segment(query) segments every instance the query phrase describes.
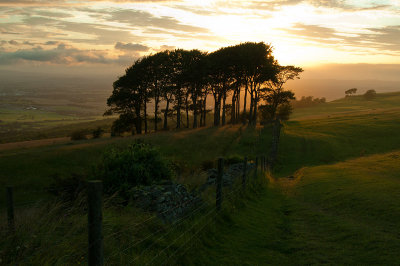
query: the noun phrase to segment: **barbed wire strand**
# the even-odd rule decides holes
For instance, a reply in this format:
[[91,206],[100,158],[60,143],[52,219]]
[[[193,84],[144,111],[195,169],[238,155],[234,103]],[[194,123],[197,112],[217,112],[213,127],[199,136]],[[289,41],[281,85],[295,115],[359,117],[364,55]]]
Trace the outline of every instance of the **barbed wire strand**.
[[[116,252],[110,255],[107,261],[114,256],[119,253],[123,253],[127,250],[136,246],[153,236],[157,233],[163,230],[165,228],[161,228],[156,231],[146,236],[144,239],[134,242],[124,249],[124,250]],[[200,211],[202,208],[207,207],[207,203],[205,201],[201,206],[197,207],[194,211],[189,212],[185,215],[179,219],[172,223],[174,224],[170,225],[175,227],[175,226],[181,223],[189,216],[191,216]],[[166,232],[163,236],[165,236],[175,229],[175,228],[170,227],[172,228]],[[144,253],[148,248],[152,247],[152,245],[150,247],[146,248],[147,249],[141,252]],[[157,241],[161,239],[163,237],[161,237],[157,239]],[[155,243],[154,241],[153,245]]]
[[[150,262],[145,265],[147,265],[151,264],[153,261],[161,255],[161,253],[165,252],[165,250],[169,249],[172,245],[178,241],[184,235],[188,232],[192,230],[194,227],[200,223],[200,221],[191,226],[190,228],[185,231],[173,241],[171,243],[155,256],[153,258]],[[215,211],[215,208],[213,208],[213,209],[201,218],[200,220],[208,216],[213,212]],[[137,256],[134,260],[130,261],[133,262],[137,260],[140,256],[138,258]]]
[[[175,256],[182,247],[186,247],[183,252],[182,255],[192,246],[187,244],[189,243],[193,243],[192,241],[196,235],[200,232],[208,225],[213,221],[213,219],[209,219],[207,223],[204,225],[197,231],[182,245],[171,254],[173,255],[168,256],[168,258],[165,264],[174,256]],[[216,211],[214,218],[217,216],[217,212]]]

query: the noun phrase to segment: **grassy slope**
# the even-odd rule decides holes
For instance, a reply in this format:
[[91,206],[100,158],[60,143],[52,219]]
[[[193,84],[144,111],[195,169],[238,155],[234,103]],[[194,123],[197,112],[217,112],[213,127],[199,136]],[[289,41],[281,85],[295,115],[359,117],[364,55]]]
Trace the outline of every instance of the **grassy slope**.
[[283,178],[275,180],[273,187],[257,198],[247,202],[245,207],[230,220],[220,225],[218,233],[205,238],[200,246],[185,257],[184,262],[188,264],[227,265],[261,265],[266,264],[277,265],[342,264],[381,265],[396,264],[400,262],[398,251],[400,247],[398,221],[400,217],[400,197],[398,193],[400,186],[400,151],[379,155],[374,155],[326,166],[307,167],[296,173],[294,179]]
[[[308,116],[320,109],[303,109],[296,113],[297,120],[290,122],[285,126],[282,138],[280,164],[275,175],[280,176],[295,175],[293,179],[281,178],[262,196],[245,200],[245,207],[221,223],[219,231],[211,232],[214,236],[204,239],[202,243],[181,259],[186,263],[244,264],[253,265],[261,264],[322,263],[355,263],[400,261],[394,250],[400,248],[394,221],[399,220],[399,198],[395,195],[398,184],[399,168],[395,167],[399,153],[391,153],[384,155],[372,155],[400,149],[400,143],[398,135],[400,111],[398,103],[394,101],[400,94],[383,94],[376,101],[366,102],[359,98],[347,99],[316,108],[324,108],[325,119]],[[109,144],[126,145],[132,138],[92,140],[23,150],[17,150],[0,153],[0,178],[2,186],[10,181],[25,191],[45,185],[50,181],[49,175],[59,173],[66,176],[73,172],[86,171],[99,157],[100,152]],[[175,133],[168,132],[145,136],[145,140],[157,144],[163,153],[186,169],[185,176],[203,162],[221,156],[264,153],[269,147],[269,129],[262,130],[260,141],[255,140],[259,132],[251,129],[232,127],[211,128]],[[352,112],[343,113],[346,105]],[[299,113],[303,113],[305,119],[301,119]],[[372,156],[353,159],[365,155]],[[357,101],[359,108],[354,107]]]

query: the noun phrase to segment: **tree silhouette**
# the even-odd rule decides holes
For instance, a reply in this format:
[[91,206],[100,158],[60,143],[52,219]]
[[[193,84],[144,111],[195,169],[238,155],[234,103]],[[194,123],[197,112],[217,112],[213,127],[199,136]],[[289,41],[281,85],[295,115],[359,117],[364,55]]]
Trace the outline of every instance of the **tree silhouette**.
[[[245,116],[247,93],[250,98],[250,103],[248,120],[250,124],[256,125],[258,105],[264,100],[269,107],[263,109],[271,111],[271,117],[276,120],[277,108],[295,97],[292,92],[284,90],[283,86],[288,80],[297,78],[302,69],[291,66],[279,66],[272,55],[272,47],[262,42],[258,43],[248,42],[237,45],[221,48],[214,52],[207,53],[196,50],[188,50],[178,49],[171,51],[164,51],[137,59],[133,65],[125,70],[125,74],[116,80],[113,85],[113,92],[107,101],[108,109],[107,114],[119,114],[120,118],[115,123],[114,128],[118,131],[135,129],[139,135],[142,131],[142,124],[144,124],[144,132],[148,133],[148,103],[154,103],[154,130],[157,131],[161,104],[165,105],[163,111],[163,128],[168,130],[168,120],[172,114],[176,115],[176,128],[182,128],[182,110],[186,113],[186,127],[190,127],[190,112],[193,116],[192,127],[205,126],[207,113],[207,96],[211,93],[214,99],[214,126],[223,125],[227,123],[226,115],[230,114],[230,124],[238,123],[240,115],[241,91],[245,93],[243,107]],[[230,96],[231,104],[226,103]]]
[[351,96],[351,95],[356,93],[357,92],[357,88],[351,88],[353,89],[349,89],[345,91],[345,93],[346,97]]

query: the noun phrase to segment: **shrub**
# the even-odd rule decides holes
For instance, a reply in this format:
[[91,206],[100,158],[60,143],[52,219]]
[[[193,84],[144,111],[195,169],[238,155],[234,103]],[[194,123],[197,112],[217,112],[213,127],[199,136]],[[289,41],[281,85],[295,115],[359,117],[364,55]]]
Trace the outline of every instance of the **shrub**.
[[214,168],[215,162],[214,160],[206,160],[202,162],[201,165],[201,169],[203,170],[207,170],[213,168]]
[[280,105],[277,110],[277,115],[280,119],[285,121],[289,120],[290,115],[292,114],[293,110],[292,106],[289,104],[282,104],[284,105]]
[[[273,120],[274,119],[273,114],[273,107],[270,105],[261,105],[259,108],[259,115],[261,123],[264,124]],[[282,120],[288,120],[293,111],[291,104],[287,103],[289,104],[285,104],[279,105],[279,106],[276,111],[276,117],[278,117]]]
[[86,178],[82,175],[73,173],[70,177],[65,178],[61,178],[58,174],[52,176],[53,181],[47,189],[49,193],[55,195],[60,199],[64,201],[71,202],[77,199],[80,193],[82,193],[86,187],[85,182]]
[[134,143],[122,149],[113,148],[105,152],[100,163],[96,169],[95,176],[98,178],[103,180],[105,192],[112,193],[119,191],[125,192],[134,186],[141,185],[148,185],[154,182],[162,180],[168,180],[172,178],[172,172],[169,164],[160,154],[158,150],[148,144],[140,143]]
[[373,90],[369,90],[363,95],[365,99],[370,100],[374,99],[375,97],[376,99],[376,94],[377,94],[375,90],[371,89]]
[[82,140],[87,139],[86,133],[88,133],[84,130],[78,130],[71,133],[71,140]]
[[92,134],[93,138],[100,138],[104,132],[104,130],[100,127],[98,127],[98,128],[92,131]]
[[233,164],[242,163],[243,161],[243,157],[242,157],[238,155],[232,155],[228,156],[225,160],[225,164],[229,165]]

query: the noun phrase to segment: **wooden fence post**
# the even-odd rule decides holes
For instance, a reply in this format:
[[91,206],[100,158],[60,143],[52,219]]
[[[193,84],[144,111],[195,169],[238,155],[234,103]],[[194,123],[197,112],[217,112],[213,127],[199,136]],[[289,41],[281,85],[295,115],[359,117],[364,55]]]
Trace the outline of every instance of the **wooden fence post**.
[[247,157],[244,158],[243,171],[242,182],[242,186],[243,190],[245,190],[246,184],[246,180],[247,164]]
[[7,186],[6,189],[6,195],[7,213],[9,231],[14,233],[15,229],[15,223],[14,212],[13,193],[13,187],[9,186]]
[[93,181],[88,181],[87,191],[88,195],[88,242],[89,248],[88,263],[89,266],[102,266],[104,263],[103,245],[102,226],[102,181],[95,180]]
[[220,211],[222,202],[222,186],[223,168],[223,158],[219,158],[218,161],[218,172],[217,176],[216,193],[216,207],[217,211]]

